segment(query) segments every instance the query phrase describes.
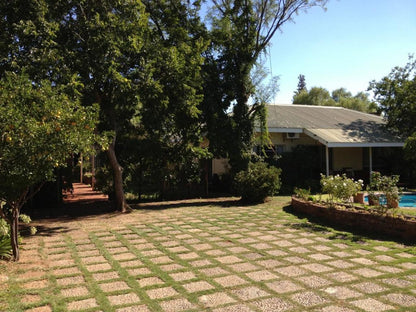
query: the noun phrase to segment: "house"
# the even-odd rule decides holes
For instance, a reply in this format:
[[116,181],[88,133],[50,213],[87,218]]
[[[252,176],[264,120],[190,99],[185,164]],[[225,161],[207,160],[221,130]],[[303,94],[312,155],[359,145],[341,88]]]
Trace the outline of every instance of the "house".
[[[314,153],[313,164],[310,160],[307,166],[315,166],[318,172],[313,173],[319,177],[319,171],[327,175],[339,173],[346,173],[351,176],[363,178],[368,177],[370,172],[383,166],[382,155],[389,149],[401,150],[404,145],[404,141],[387,130],[385,126],[385,122],[382,117],[340,107],[297,105],[268,105],[267,125],[272,145],[272,149],[268,152],[283,155],[298,151],[305,153]],[[213,173],[220,174],[226,170],[226,161],[218,159],[213,161]]]

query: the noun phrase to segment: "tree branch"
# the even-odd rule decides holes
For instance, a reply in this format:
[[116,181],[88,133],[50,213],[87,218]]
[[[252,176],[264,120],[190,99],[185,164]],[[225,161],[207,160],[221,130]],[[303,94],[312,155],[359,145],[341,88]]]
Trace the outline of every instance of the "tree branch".
[[26,197],[25,200],[26,201],[27,201],[33,198],[40,190],[44,185],[46,183],[44,182],[40,183],[35,189],[35,190],[29,193],[29,196]]

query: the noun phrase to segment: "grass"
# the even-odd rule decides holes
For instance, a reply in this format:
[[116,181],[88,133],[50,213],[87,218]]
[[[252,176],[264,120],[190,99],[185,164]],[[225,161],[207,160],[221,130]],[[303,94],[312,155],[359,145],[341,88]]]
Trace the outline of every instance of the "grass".
[[[245,307],[255,311],[262,311],[266,306],[275,311],[287,305],[289,311],[319,310],[325,308],[358,310],[362,300],[374,300],[384,307],[390,307],[396,311],[407,311],[416,307],[416,295],[414,291],[416,276],[416,248],[391,241],[376,240],[314,224],[290,214],[282,208],[288,205],[291,197],[276,197],[266,203],[253,206],[245,206],[233,200],[215,202],[205,201],[191,201],[182,204],[160,203],[157,209],[145,205],[126,215],[95,216],[64,223],[65,231],[49,236],[39,234],[27,239],[23,247],[21,263],[0,263],[0,310],[15,312],[35,308],[45,311],[104,311],[115,312],[123,309],[145,307],[150,311],[179,311],[184,307],[185,311],[209,311],[222,308],[241,310]],[[37,283],[39,287],[26,288]]]

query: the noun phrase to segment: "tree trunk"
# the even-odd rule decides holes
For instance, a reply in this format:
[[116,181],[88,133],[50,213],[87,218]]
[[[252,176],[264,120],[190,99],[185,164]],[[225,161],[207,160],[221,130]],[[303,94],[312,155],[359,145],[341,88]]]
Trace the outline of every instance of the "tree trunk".
[[115,145],[116,139],[115,136],[113,140],[109,147],[107,153],[113,172],[113,182],[115,194],[115,208],[123,213],[128,211],[129,209],[127,202],[126,203],[123,187],[122,168],[118,162],[115,151]]
[[19,256],[20,258],[19,251],[18,240],[19,228],[18,230],[19,222],[19,212],[20,208],[18,204],[13,204],[11,208],[12,208],[12,218],[10,224],[11,245],[13,254],[13,260],[15,261],[19,261]]

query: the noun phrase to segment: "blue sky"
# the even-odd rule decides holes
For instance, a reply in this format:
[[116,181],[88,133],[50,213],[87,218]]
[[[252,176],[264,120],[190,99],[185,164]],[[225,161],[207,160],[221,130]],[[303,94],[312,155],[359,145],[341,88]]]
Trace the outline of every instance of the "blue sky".
[[355,95],[358,92],[366,90],[371,80],[379,80],[388,74],[394,66],[402,66],[407,63],[409,54],[416,54],[416,0],[330,0],[325,11],[320,8],[314,8],[295,16],[294,21],[283,25],[281,33],[275,33],[270,50],[270,57],[265,64],[271,71],[273,75],[280,75],[280,89],[274,101],[278,104],[288,104],[292,102],[293,93],[296,89],[299,74],[305,75],[307,87],[319,86],[331,91],[340,87],[344,87]]

